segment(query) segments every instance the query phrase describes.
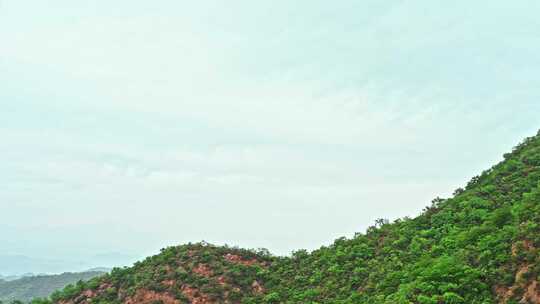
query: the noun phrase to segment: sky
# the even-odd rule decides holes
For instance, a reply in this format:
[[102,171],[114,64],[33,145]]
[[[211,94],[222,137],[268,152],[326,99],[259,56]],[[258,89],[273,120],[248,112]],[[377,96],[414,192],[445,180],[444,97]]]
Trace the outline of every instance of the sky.
[[[540,34],[540,1],[403,1],[235,0],[207,1],[1,0],[0,13],[0,273],[53,272],[127,264],[167,246],[200,241],[252,248],[263,247],[280,256],[302,248],[311,250],[366,229],[378,218],[392,219],[418,215],[436,196],[447,197],[471,178],[496,163],[525,137],[534,135],[540,127]],[[34,260],[15,267],[17,257]]]

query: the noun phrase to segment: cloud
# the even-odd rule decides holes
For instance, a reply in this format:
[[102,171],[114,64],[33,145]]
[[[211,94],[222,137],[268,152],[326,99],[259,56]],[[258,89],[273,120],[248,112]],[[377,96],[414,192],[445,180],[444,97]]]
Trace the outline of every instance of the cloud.
[[497,161],[520,139],[537,131],[538,93],[537,61],[540,46],[533,31],[537,16],[519,6],[495,3],[488,6],[460,1],[442,7],[428,1],[410,2],[346,1],[330,5],[325,1],[220,2],[189,3],[172,1],[150,6],[142,2],[83,2],[57,1],[53,4],[4,1],[0,21],[0,104],[0,139],[1,224],[0,236],[14,252],[55,256],[82,256],[112,248],[130,253],[149,253],[165,245],[202,240],[253,247],[267,247],[280,254],[302,247],[311,248],[363,229],[379,217],[395,217],[417,214],[434,196],[445,195]]

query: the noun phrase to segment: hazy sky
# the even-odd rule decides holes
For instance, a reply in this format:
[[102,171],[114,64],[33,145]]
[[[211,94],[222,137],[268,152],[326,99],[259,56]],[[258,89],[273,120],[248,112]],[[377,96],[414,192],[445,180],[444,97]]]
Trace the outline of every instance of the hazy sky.
[[312,249],[364,229],[380,217],[392,219],[417,214],[436,196],[447,196],[469,179],[500,160],[503,153],[540,127],[540,18],[540,1],[404,1],[224,0],[218,1],[2,0],[0,10],[0,255],[18,254],[49,259],[84,260],[97,265],[116,253],[138,257],[153,253],[165,246],[198,240],[250,247],[265,247],[281,255],[300,248]]

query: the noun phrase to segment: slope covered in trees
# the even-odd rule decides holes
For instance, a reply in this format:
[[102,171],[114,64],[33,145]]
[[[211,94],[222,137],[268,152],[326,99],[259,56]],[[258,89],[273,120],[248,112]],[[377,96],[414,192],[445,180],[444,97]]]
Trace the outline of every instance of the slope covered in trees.
[[310,253],[301,250],[288,257],[275,257],[264,251],[254,251],[200,244],[192,244],[164,249],[161,253],[136,264],[130,268],[116,269],[106,276],[69,287],[40,302],[65,304],[106,303],[146,304],[213,303],[409,303],[432,304],[540,303],[540,254],[540,134],[527,139],[504,157],[504,161],[475,177],[462,189],[457,190],[451,199],[436,198],[418,217],[399,219],[392,223],[383,220],[377,221],[376,225],[350,239],[338,239],[331,246],[323,247]]

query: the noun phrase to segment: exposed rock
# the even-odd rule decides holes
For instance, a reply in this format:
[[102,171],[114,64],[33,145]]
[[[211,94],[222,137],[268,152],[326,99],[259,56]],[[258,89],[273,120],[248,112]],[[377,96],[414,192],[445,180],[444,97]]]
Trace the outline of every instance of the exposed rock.
[[139,289],[133,297],[130,297],[123,301],[124,304],[153,304],[159,302],[166,304],[181,304],[174,296],[170,294],[165,292],[163,293],[159,293],[145,289]]
[[525,303],[529,304],[530,303],[535,304],[540,303],[540,284],[536,280],[529,284],[529,285],[525,291],[525,292],[520,302],[521,303]]
[[258,262],[256,259],[244,260],[241,256],[229,253],[224,256],[224,257],[226,260],[232,263],[242,264],[248,266],[255,265],[253,264],[258,264]]
[[214,274],[213,273],[209,266],[205,264],[198,264],[197,267],[193,268],[193,272],[205,277],[209,278],[210,277]]
[[209,296],[201,292],[197,289],[189,286],[188,285],[184,285],[181,289],[183,295],[189,300],[191,304],[211,304],[216,303],[209,298]]

